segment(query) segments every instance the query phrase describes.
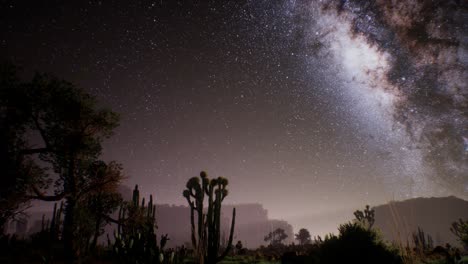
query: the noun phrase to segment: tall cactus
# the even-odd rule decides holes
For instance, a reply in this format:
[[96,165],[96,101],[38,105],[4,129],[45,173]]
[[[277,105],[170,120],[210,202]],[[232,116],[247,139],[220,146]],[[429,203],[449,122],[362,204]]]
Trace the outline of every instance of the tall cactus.
[[[228,184],[228,180],[222,177],[215,178],[210,180],[207,176],[206,172],[200,172],[200,179],[197,177],[190,178],[186,185],[187,189],[182,192],[190,207],[191,227],[191,233],[192,247],[196,250],[198,258],[200,264],[216,264],[225,258],[232,246],[236,212],[235,208],[233,208],[231,225],[229,239],[225,249],[223,253],[219,256],[221,240],[221,206],[222,202],[228,194],[226,187]],[[207,213],[204,213],[204,204],[206,194],[208,202]],[[195,212],[197,215],[197,229],[195,229]]]
[[119,212],[116,231],[114,231],[115,242],[113,246],[114,252],[126,263],[160,263],[160,256],[163,252],[164,246],[168,240],[167,235],[161,237],[160,246],[157,246],[155,229],[157,228],[156,223],[156,205],[153,204],[153,198],[150,194],[149,202],[145,205],[145,199],[140,200],[138,184],[133,191],[133,200],[121,206]]
[[57,209],[57,203],[54,204],[54,207],[52,215],[52,220],[51,218],[50,222],[48,218],[47,223],[45,221],[45,215],[43,215],[42,220],[42,231],[47,231],[49,234],[51,239],[57,241],[59,240],[60,235],[60,231],[62,224],[62,218],[61,220],[63,209],[63,202],[61,202],[60,205],[59,209]]

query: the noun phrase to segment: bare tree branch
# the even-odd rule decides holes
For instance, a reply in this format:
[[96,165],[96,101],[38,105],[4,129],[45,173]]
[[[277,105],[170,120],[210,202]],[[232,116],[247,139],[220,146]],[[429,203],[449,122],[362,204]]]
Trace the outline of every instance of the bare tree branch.
[[20,151],[20,155],[27,155],[38,154],[45,153],[49,151],[48,148],[34,148],[32,149],[25,149]]
[[66,194],[67,193],[63,192],[57,195],[46,195],[41,192],[36,186],[32,186],[32,188],[33,192],[37,195],[33,196],[28,196],[28,198],[33,199],[35,199],[45,201],[59,201],[65,198]]

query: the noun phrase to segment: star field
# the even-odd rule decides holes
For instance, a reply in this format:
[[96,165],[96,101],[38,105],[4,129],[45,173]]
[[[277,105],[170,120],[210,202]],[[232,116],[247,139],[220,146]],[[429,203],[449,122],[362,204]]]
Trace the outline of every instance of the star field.
[[[273,217],[283,218],[298,226],[312,212],[335,212],[414,196],[467,195],[467,154],[463,150],[462,136],[467,136],[467,74],[466,5],[453,1],[447,5],[431,6],[424,1],[407,1],[407,7],[399,4],[392,6],[383,1],[365,5],[357,1],[93,1],[58,1],[2,1],[0,11],[0,56],[23,67],[25,77],[36,70],[49,72],[79,85],[98,97],[102,104],[121,114],[121,125],[104,147],[106,160],[116,160],[124,164],[127,185],[139,184],[143,193],[154,193],[160,203],[184,204],[181,192],[187,179],[204,169],[212,176],[222,175],[230,179],[229,203],[261,202]],[[434,23],[430,28],[414,29],[418,17]],[[453,45],[440,44],[441,40],[450,40]],[[433,70],[438,72],[437,79],[431,79]],[[425,39],[413,32],[423,32]]]

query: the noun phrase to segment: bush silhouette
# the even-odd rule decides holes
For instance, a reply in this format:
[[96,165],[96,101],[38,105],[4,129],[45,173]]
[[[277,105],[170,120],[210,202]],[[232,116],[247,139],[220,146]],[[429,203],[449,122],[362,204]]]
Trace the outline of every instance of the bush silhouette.
[[468,220],[465,221],[461,219],[459,219],[458,222],[453,222],[451,228],[450,226],[450,231],[454,234],[467,250],[468,250]]
[[339,236],[331,235],[326,238],[321,245],[319,252],[320,263],[378,263],[383,264],[398,263],[402,263],[397,251],[389,248],[381,241],[378,235],[374,230],[370,230],[357,223],[350,223],[339,226]]
[[277,229],[269,233],[268,235],[264,237],[264,241],[266,242],[270,241],[269,242],[271,246],[275,246],[282,245],[284,240],[288,237],[284,229],[280,228],[277,228]]

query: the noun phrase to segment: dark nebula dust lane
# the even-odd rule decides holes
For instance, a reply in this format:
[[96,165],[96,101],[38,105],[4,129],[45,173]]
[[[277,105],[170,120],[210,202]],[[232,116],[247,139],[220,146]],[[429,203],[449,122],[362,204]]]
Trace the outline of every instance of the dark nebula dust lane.
[[185,204],[181,193],[188,178],[205,169],[211,177],[221,175],[229,178],[231,188],[227,203],[261,202],[272,217],[288,220],[297,228],[305,226],[315,233],[332,232],[310,224],[310,219],[318,215],[348,214],[365,204],[377,205],[389,200],[423,196],[468,195],[468,112],[467,89],[468,43],[468,9],[466,1],[356,1],[297,1],[242,0],[238,1],[149,1],[53,1],[2,1],[0,11],[0,58],[10,60],[23,67],[25,79],[35,71],[49,72],[84,87],[97,96],[102,104],[120,113],[123,120],[115,134],[104,146],[106,159],[122,162],[127,177],[126,185],[140,184],[142,195],[154,194],[160,203]]
[[413,194],[420,195],[429,192],[453,192],[459,195],[465,195],[468,190],[468,163],[464,140],[468,132],[468,114],[467,87],[468,73],[467,4],[462,1],[377,1],[373,2],[351,1],[322,1],[316,4],[305,3],[317,17],[316,24],[321,26],[314,41],[320,41],[331,50],[341,73],[351,82],[346,85],[349,92],[358,96],[357,105],[366,104],[357,115],[365,118],[371,108],[375,118],[366,120],[372,127],[379,127],[376,123],[383,120],[388,126],[381,131],[387,135],[393,134],[401,138],[390,140],[399,145],[401,150],[398,156],[403,158],[401,164],[407,167],[407,172],[396,176],[399,182],[401,177],[411,177],[414,183],[411,190]]

